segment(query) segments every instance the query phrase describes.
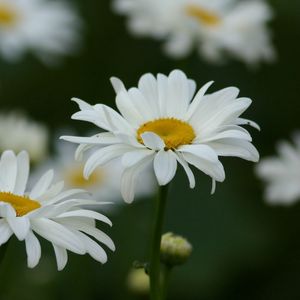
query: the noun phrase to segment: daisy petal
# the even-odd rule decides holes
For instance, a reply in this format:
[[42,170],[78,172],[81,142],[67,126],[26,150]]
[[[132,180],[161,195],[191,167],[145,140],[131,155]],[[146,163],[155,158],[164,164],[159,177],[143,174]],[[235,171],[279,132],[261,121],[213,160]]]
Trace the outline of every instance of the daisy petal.
[[177,163],[176,158],[173,152],[174,151],[169,150],[167,151],[161,150],[155,155],[154,162],[154,169],[156,177],[160,186],[165,185],[169,183],[173,178],[175,175],[177,167]]
[[39,240],[36,237],[30,229],[25,239],[25,243],[27,256],[27,264],[29,268],[34,268],[39,262],[41,255],[41,248]]
[[141,135],[144,144],[147,148],[158,151],[164,149],[165,145],[164,141],[156,134],[152,132],[146,132]]
[[68,259],[68,254],[66,249],[61,247],[54,244],[52,244],[53,246],[56,258],[57,265],[58,271],[60,271],[64,269],[67,263]]

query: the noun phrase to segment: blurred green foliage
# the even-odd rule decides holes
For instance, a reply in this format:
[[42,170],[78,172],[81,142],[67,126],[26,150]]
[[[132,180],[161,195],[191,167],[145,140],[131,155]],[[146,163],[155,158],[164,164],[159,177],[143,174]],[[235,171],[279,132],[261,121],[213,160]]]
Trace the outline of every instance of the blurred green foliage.
[[[271,25],[278,54],[278,61],[272,65],[263,65],[253,70],[233,61],[223,66],[212,66],[201,60],[195,53],[186,59],[177,61],[168,58],[161,52],[161,44],[150,39],[135,39],[125,29],[125,19],[112,13],[109,1],[87,0],[74,0],[85,22],[83,45],[78,56],[66,59],[61,67],[50,69],[42,65],[33,57],[29,55],[20,63],[11,65],[2,60],[0,64],[0,96],[1,110],[22,109],[35,119],[47,124],[53,133],[62,128],[76,128],[83,133],[94,126],[70,120],[70,116],[78,109],[69,99],[74,96],[81,98],[91,103],[102,102],[114,106],[114,94],[108,78],[113,75],[122,78],[128,87],[136,85],[138,78],[145,72],[166,73],[177,67],[181,69],[200,86],[212,79],[216,81],[211,90],[233,85],[239,87],[242,95],[253,99],[253,104],[245,115],[261,124],[262,132],[253,131],[254,141],[262,156],[271,154],[278,139],[289,138],[290,133],[300,127],[299,120],[300,110],[299,101],[300,87],[299,83],[300,55],[300,2],[296,0],[273,0],[271,4],[275,12],[275,18]],[[218,185],[215,196],[210,196],[210,179],[198,173],[196,190],[190,191],[184,174],[180,171],[173,184],[169,201],[165,229],[185,236],[193,243],[194,251],[187,265],[175,270],[171,284],[170,299],[233,300],[265,300],[300,299],[299,281],[300,277],[300,208],[299,204],[288,208],[266,206],[262,198],[262,185],[254,176],[252,163],[230,158],[223,160],[227,174],[226,182]],[[153,208],[151,198],[126,207],[117,214],[111,215],[114,225],[112,229],[104,228],[113,238],[117,247],[116,253],[110,255],[108,264],[102,266],[86,256],[70,255],[70,261],[63,272],[57,273],[53,252],[49,245],[44,242],[41,263],[33,270],[27,269],[25,247],[15,240],[10,243],[7,257],[0,269],[0,290],[3,300],[104,299],[135,299],[126,289],[125,279],[133,261],[147,259]]]

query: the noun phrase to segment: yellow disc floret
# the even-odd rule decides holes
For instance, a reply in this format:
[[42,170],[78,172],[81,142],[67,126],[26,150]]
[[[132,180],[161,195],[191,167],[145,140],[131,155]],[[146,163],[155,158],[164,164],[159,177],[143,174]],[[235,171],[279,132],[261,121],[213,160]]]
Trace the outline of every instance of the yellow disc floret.
[[215,13],[202,8],[196,5],[188,5],[186,9],[188,15],[189,15],[195,18],[200,22],[208,26],[213,26],[217,25],[221,22],[221,18],[216,14]]
[[83,175],[83,166],[80,165],[67,169],[65,173],[65,181],[69,186],[74,187],[88,188],[96,185],[100,186],[104,179],[104,175],[102,171],[98,169],[90,175],[88,179],[85,179]]
[[158,135],[164,141],[167,150],[171,149],[175,149],[182,145],[186,145],[192,143],[196,136],[194,130],[191,125],[186,122],[173,118],[163,118],[159,119],[145,123],[137,130],[137,139],[142,145],[143,141],[141,135],[146,132],[152,132]]
[[8,5],[0,4],[0,26],[7,26],[11,25],[15,23],[17,19],[17,15],[15,11],[10,7]]
[[0,202],[4,202],[9,204],[15,209],[16,213],[17,216],[20,217],[25,215],[28,213],[41,207],[40,203],[36,201],[30,199],[29,197],[16,195],[8,192],[0,192]]

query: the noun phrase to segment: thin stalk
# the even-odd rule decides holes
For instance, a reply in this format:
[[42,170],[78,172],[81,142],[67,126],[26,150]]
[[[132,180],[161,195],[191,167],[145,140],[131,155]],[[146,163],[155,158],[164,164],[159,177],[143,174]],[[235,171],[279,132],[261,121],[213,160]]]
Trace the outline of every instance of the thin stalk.
[[169,285],[171,272],[172,271],[172,267],[167,265],[164,265],[162,274],[161,287],[162,291],[161,295],[161,300],[163,300],[167,299],[167,293]]
[[0,247],[0,267],[3,261],[7,250],[8,244],[8,242],[5,243],[5,244]]
[[168,191],[168,186],[161,186],[159,189],[157,200],[155,216],[155,222],[152,240],[152,244],[150,264],[150,296],[151,300],[160,300],[161,294],[161,282],[160,251],[160,247],[162,232],[163,223],[167,197]]

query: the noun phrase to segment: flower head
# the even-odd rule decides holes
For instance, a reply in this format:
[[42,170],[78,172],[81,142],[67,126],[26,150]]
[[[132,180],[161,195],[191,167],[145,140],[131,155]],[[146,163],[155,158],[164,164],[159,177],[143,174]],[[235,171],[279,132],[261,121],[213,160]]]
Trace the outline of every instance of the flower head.
[[7,113],[2,112],[0,115],[0,153],[7,149],[11,149],[16,152],[21,152],[19,151],[26,150],[29,154],[30,158],[32,162],[37,163],[43,160],[47,156],[48,150],[48,132],[45,126],[41,124],[35,122],[29,119],[24,115],[20,113],[13,112]]
[[78,48],[79,34],[81,25],[81,21],[71,6],[63,1],[33,0],[0,0],[0,54],[9,61],[16,61],[27,51],[33,51],[44,63],[55,63],[59,57],[72,53]]
[[247,98],[237,98],[239,90],[233,86],[208,95],[204,95],[212,82],[207,83],[194,95],[196,88],[195,82],[187,78],[183,71],[175,70],[168,76],[159,73],[156,78],[151,74],[146,74],[141,77],[137,88],[132,88],[127,91],[121,81],[115,77],[111,79],[112,83],[117,94],[116,103],[121,115],[107,106],[100,104],[92,106],[81,100],[75,99],[81,110],[72,116],[73,119],[91,122],[108,131],[91,137],[75,137],[65,136],[61,138],[71,142],[80,143],[78,154],[90,147],[99,148],[88,159],[84,169],[84,176],[88,177],[97,167],[105,164],[115,158],[122,157],[122,162],[125,169],[122,175],[121,192],[126,202],[131,202],[134,198],[135,181],[142,169],[151,162],[159,185],[167,185],[175,175],[178,163],[183,167],[188,177],[191,189],[195,186],[195,179],[189,164],[209,175],[215,181],[222,182],[225,178],[225,172],[218,156],[236,156],[252,161],[257,161],[259,157],[257,150],[251,143],[251,135],[239,125],[248,124],[258,127],[255,123],[238,117],[251,105],[251,100]]
[[256,172],[259,177],[266,183],[265,198],[270,204],[278,204],[287,205],[295,203],[300,197],[300,135],[296,134],[294,138],[295,146],[285,141],[280,142],[277,147],[278,156],[269,157],[262,159],[260,163],[257,165]]
[[164,0],[164,2],[157,0],[115,0],[114,7],[116,11],[129,17],[129,28],[133,33],[144,36],[151,36],[155,38],[166,40],[165,51],[173,57],[181,57],[187,55],[195,45],[197,49],[207,60],[218,62],[224,62],[224,53],[250,64],[254,64],[262,60],[272,60],[274,57],[274,51],[270,41],[270,35],[265,23],[271,19],[272,15],[270,7],[262,0],[250,0],[238,2],[234,0]]
[[107,256],[104,250],[96,241],[100,242],[112,250],[116,249],[113,242],[105,233],[96,228],[95,220],[97,220],[111,225],[110,220],[102,214],[86,209],[81,208],[82,205],[96,205],[97,201],[82,200],[80,195],[85,191],[76,189],[63,191],[64,185],[63,181],[53,185],[53,171],[51,170],[44,174],[35,185],[30,192],[25,192],[29,173],[29,158],[27,152],[23,151],[17,155],[12,151],[5,151],[2,155],[0,161],[0,245],[6,243],[12,235],[15,235],[19,241],[25,241],[27,256],[28,267],[33,268],[38,264],[41,256],[41,247],[36,235],[40,236],[52,243],[56,257],[58,269],[61,270],[65,267],[68,259],[67,250],[82,255],[87,253],[99,262],[104,263],[107,261]]

